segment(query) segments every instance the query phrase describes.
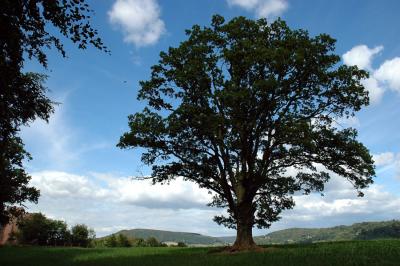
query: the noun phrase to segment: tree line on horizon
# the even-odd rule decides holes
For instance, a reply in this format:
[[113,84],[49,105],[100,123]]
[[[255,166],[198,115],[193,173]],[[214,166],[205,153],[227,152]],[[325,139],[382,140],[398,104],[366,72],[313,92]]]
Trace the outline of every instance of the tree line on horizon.
[[[77,224],[71,227],[69,227],[65,221],[47,218],[43,213],[29,213],[17,219],[17,231],[12,231],[7,242],[9,244],[41,246],[88,247],[105,247],[109,248],[116,247],[168,247],[168,245],[151,236],[145,239],[144,238],[127,236],[119,233],[100,238],[96,238],[95,231],[84,224]],[[183,242],[177,242],[176,245],[172,245],[170,246],[184,247],[188,246]]]
[[[168,247],[169,245],[165,243],[160,241],[155,237],[149,237],[146,239],[138,237],[130,237],[120,233],[118,234],[113,234],[109,236],[93,240],[93,245],[96,247],[107,247],[111,248],[116,247]],[[183,242],[177,242],[176,245],[171,245],[169,246],[184,247],[188,246]]]

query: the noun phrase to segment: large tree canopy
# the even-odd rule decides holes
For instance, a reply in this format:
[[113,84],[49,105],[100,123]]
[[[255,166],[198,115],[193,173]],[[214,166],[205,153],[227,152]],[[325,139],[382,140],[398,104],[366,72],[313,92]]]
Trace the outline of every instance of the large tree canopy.
[[47,58],[44,50],[54,46],[65,57],[65,53],[61,40],[53,34],[49,27],[51,25],[60,32],[61,36],[68,38],[77,44],[79,48],[84,49],[90,44],[101,50],[107,50],[97,35],[97,31],[92,28],[88,21],[91,11],[84,0],[2,0],[0,6],[0,190],[0,224],[6,223],[12,214],[15,215],[22,208],[17,208],[14,204],[21,204],[25,201],[31,201],[36,202],[39,196],[39,191],[28,185],[30,177],[24,169],[23,164],[24,159],[30,159],[30,155],[25,150],[19,135],[20,128],[37,118],[47,120],[53,111],[52,101],[46,96],[46,89],[44,85],[45,76],[37,73],[23,73],[23,67],[25,58],[31,59],[35,57],[42,66],[47,67]]
[[339,64],[340,57],[334,54],[335,40],[325,34],[312,37],[304,30],[291,30],[282,19],[269,24],[264,18],[256,21],[240,17],[227,22],[220,16],[214,16],[211,27],[193,26],[191,30],[187,30],[188,39],[177,47],[161,53],[159,63],[153,66],[150,80],[141,82],[138,99],[148,101],[148,106],[142,112],[129,116],[130,132],[124,134],[118,145],[122,148],[144,147],[146,151],[141,159],[153,169],[151,177],[154,182],[167,182],[178,177],[195,182],[213,192],[215,196],[211,205],[227,208],[228,216],[215,217],[216,222],[237,229],[237,238],[233,249],[253,248],[252,226],[267,227],[278,219],[281,211],[295,206],[291,195],[296,192],[323,191],[324,185],[334,173],[348,179],[359,192],[373,181],[374,167],[368,149],[356,140],[357,134],[355,129],[338,127],[335,120],[351,116],[369,101],[367,92],[359,81],[369,76],[365,71]]

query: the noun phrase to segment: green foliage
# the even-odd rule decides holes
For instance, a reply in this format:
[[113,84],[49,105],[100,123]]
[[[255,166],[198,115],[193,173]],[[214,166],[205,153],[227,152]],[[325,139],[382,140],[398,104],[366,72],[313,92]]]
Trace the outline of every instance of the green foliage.
[[49,229],[50,227],[49,233],[48,244],[56,246],[63,246],[67,245],[72,242],[71,241],[71,233],[68,229],[67,225],[64,221],[54,220],[50,220],[49,218]]
[[[46,96],[47,90],[44,85],[46,76],[36,73],[23,73],[25,59],[37,59],[42,66],[47,67],[47,58],[45,50],[54,47],[65,57],[65,53],[61,39],[52,34],[58,30],[61,36],[71,40],[84,50],[90,44],[101,50],[107,50],[98,36],[96,30],[92,28],[88,21],[91,11],[84,0],[2,0],[0,6],[0,142],[0,185],[2,193],[0,195],[0,224],[6,224],[12,216],[20,216],[23,212],[21,208],[23,202],[28,201],[36,203],[39,196],[39,190],[29,186],[30,177],[26,172],[23,166],[23,161],[32,159],[25,149],[19,134],[20,128],[38,118],[47,121],[54,110],[52,101]],[[14,205],[20,205],[19,209]]]
[[118,234],[118,235],[117,239],[118,247],[130,247],[132,246],[131,242],[126,236],[122,234]]
[[158,247],[165,246],[160,242],[154,237],[148,237],[150,238],[146,239],[146,245],[150,247]]
[[146,247],[147,245],[146,241],[142,238],[135,238],[134,241],[134,246],[137,247]]
[[183,242],[178,242],[177,245],[177,247],[187,247],[187,245]]
[[39,213],[30,214],[21,220],[18,225],[19,230],[18,235],[18,239],[20,243],[25,244],[50,245],[59,246],[63,246],[69,244],[71,239],[71,235],[69,231],[65,222],[57,220],[47,219],[43,214]]
[[140,238],[145,239],[152,237],[156,238],[159,242],[183,242],[189,244],[216,245],[220,245],[224,242],[215,237],[207,236],[195,233],[185,232],[177,232],[160,230],[148,229],[132,229],[130,230],[121,230],[115,234],[122,234],[132,239],[136,239],[136,240]]
[[142,238],[137,238],[129,237],[124,234],[118,233],[111,235],[94,241],[94,245],[98,247],[166,247],[167,245],[162,243],[154,237],[150,237],[145,240]]
[[368,240],[375,239],[389,239],[391,238],[400,239],[400,221],[391,221],[391,222],[369,223],[363,223],[357,224],[357,226],[355,230],[357,235],[354,239]]
[[84,224],[77,224],[71,228],[72,239],[72,243],[74,246],[87,247],[91,244],[90,243],[95,237],[94,231],[90,229]]
[[21,243],[30,244],[47,245],[50,239],[50,229],[51,221],[44,216],[43,214],[39,213],[34,213],[23,219],[19,224],[19,242]]
[[10,60],[20,64],[24,60],[21,58],[21,52],[26,53],[29,59],[36,58],[42,65],[47,66],[47,57],[45,49],[55,47],[64,57],[66,54],[60,38],[53,33],[58,31],[62,37],[66,38],[77,44],[78,48],[82,49],[86,49],[88,44],[92,45],[100,50],[107,50],[101,40],[98,36],[98,32],[89,23],[90,16],[92,12],[85,0],[53,0],[55,1],[41,0],[30,1],[22,0],[2,0],[2,4],[0,8],[1,36],[7,36],[6,45],[2,44],[0,48],[6,51]]
[[0,224],[6,224],[12,216],[18,217],[23,213],[22,208],[13,205],[20,204],[25,201],[37,202],[39,195],[39,191],[29,185],[30,176],[25,171],[23,165],[24,160],[31,160],[30,154],[25,151],[22,140],[18,135],[20,127],[37,118],[48,119],[53,110],[52,103],[45,95],[46,90],[42,84],[46,76],[33,73],[20,74],[9,73],[10,68],[6,65],[3,65],[0,57],[0,185],[2,192],[0,195]]
[[213,192],[214,198],[210,205],[228,209],[228,216],[215,217],[216,222],[238,230],[239,240],[248,246],[252,245],[251,230],[253,226],[268,227],[279,218],[280,211],[294,207],[292,195],[299,190],[306,194],[312,191],[322,192],[325,184],[333,174],[338,174],[351,182],[359,193],[370,184],[375,173],[372,158],[367,148],[357,140],[357,131],[352,128],[339,128],[335,122],[339,119],[352,116],[369,102],[368,93],[360,82],[368,77],[368,73],[353,66],[339,65],[340,57],[334,53],[336,41],[325,33],[312,37],[304,30],[292,30],[280,19],[268,24],[265,19],[254,20],[238,17],[226,22],[222,16],[214,16],[210,27],[194,26],[186,32],[188,37],[179,46],[160,53],[159,63],[152,66],[150,80],[140,82],[139,99],[147,102],[148,106],[141,112],[129,116],[130,131],[121,136],[119,148],[145,148],[141,161],[152,166],[151,180],[155,183],[167,183],[176,178],[181,177]]
[[67,225],[64,221],[49,219],[40,213],[32,213],[34,214],[29,214],[19,220],[18,225],[19,230],[17,234],[18,242],[22,244],[49,246],[64,246],[71,245],[84,247],[88,247],[95,236],[94,230],[89,228],[83,224],[73,226],[70,232]]
[[116,238],[114,234],[112,234],[112,235],[106,238],[104,242],[104,245],[107,247],[117,247],[118,245],[117,239]]
[[28,266],[106,266],[122,265],[131,266],[137,265],[144,266],[217,266],[240,265],[265,266],[263,265],[286,266],[292,265],[301,266],[351,266],[358,265],[373,266],[390,265],[397,266],[400,255],[400,240],[382,240],[380,241],[363,241],[324,243],[301,245],[280,245],[272,246],[265,252],[245,252],[233,255],[216,253],[219,249],[211,248],[121,248],[106,249],[102,248],[88,249],[63,248],[7,247],[0,248],[0,265],[5,266],[23,265]]

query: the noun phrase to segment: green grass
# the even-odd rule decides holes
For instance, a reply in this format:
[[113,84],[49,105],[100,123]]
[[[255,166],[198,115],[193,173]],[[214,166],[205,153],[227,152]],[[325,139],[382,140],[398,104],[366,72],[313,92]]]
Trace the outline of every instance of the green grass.
[[338,265],[342,266],[349,265],[400,265],[400,240],[378,240],[372,241],[331,242],[327,243],[273,246],[265,252],[249,252],[237,254],[226,254],[215,252],[215,248],[103,248],[84,249],[80,248],[57,248],[35,247],[0,247],[0,266],[7,266],[48,266],[80,265],[91,266],[138,265],[143,266],[150,265],[154,266],[161,265],[165,266],[196,265],[202,266],[225,265],[286,265],[294,265],[298,266],[305,265]]

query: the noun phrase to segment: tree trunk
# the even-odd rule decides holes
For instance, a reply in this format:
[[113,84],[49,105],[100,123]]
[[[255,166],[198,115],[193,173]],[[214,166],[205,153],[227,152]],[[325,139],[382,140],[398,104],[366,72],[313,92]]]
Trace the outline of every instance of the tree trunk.
[[258,248],[253,239],[252,230],[253,226],[254,214],[251,204],[244,204],[238,208],[237,229],[237,234],[235,242],[231,249],[233,251],[246,250]]

